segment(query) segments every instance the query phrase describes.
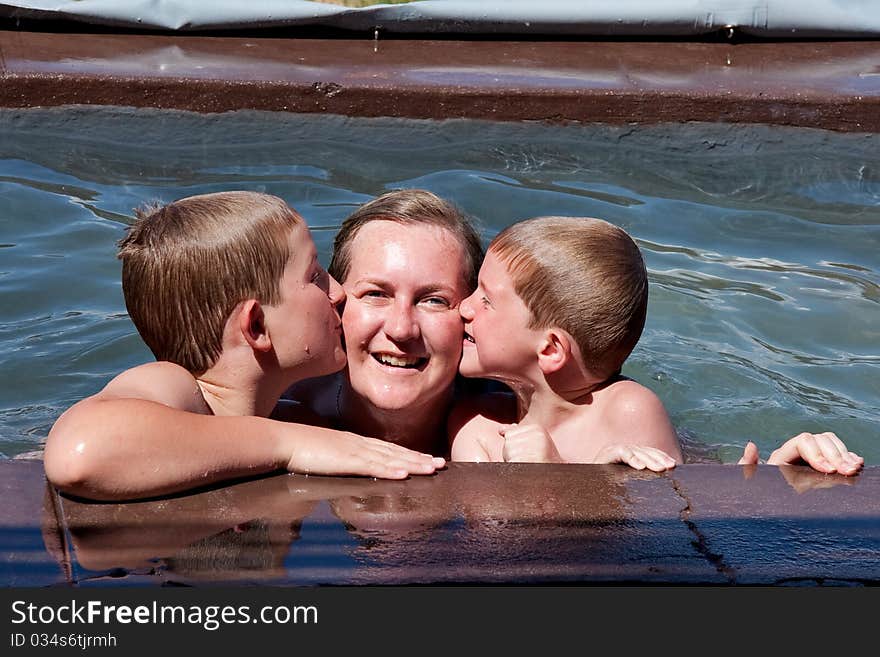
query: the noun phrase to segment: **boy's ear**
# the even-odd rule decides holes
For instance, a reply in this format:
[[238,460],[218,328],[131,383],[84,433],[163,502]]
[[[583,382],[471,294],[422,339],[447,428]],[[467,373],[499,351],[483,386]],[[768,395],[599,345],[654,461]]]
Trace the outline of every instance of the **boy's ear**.
[[266,328],[264,311],[259,301],[254,299],[250,299],[242,303],[238,315],[238,322],[240,331],[244,339],[253,350],[262,351],[269,351],[272,346],[271,339]]
[[570,336],[564,331],[554,328],[550,328],[545,331],[538,345],[538,364],[543,374],[547,375],[561,370],[572,357]]

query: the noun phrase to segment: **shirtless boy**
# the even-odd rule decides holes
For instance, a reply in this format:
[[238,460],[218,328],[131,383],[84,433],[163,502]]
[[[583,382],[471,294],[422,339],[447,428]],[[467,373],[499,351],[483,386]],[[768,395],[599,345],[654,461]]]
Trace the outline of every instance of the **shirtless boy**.
[[[683,461],[676,432],[661,401],[651,390],[621,375],[621,367],[639,340],[646,318],[648,287],[647,271],[637,245],[624,230],[597,218],[543,217],[521,222],[505,229],[491,243],[480,271],[477,290],[460,304],[466,332],[460,370],[463,376],[497,379],[510,386],[515,398],[500,393],[458,401],[449,421],[452,460],[596,463],[625,462],[633,467],[662,471]],[[820,471],[855,474],[864,460],[849,451],[833,433],[797,435],[775,451],[768,462],[776,464],[806,461]],[[757,450],[750,442],[740,463],[757,462]]]
[[382,441],[346,432],[287,422],[285,405],[275,407],[282,392],[296,381],[337,371],[346,364],[337,305],[345,298],[343,290],[318,263],[315,247],[304,220],[278,197],[249,192],[226,192],[186,198],[139,214],[120,246],[123,292],[131,319],[158,361],[129,369],[112,380],[102,391],[74,405],[55,422],[45,446],[44,463],[49,481],[66,493],[94,499],[123,499],[168,494],[236,478],[281,470],[300,473],[361,475],[397,479],[413,474],[431,474],[445,461]]

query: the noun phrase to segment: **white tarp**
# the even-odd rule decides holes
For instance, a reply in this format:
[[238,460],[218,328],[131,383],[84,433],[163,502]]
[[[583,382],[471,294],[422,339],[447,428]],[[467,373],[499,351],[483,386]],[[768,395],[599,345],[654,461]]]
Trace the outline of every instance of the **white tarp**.
[[617,0],[613,2],[592,2],[588,0],[429,0],[400,4],[382,4],[353,9],[336,4],[294,0],[34,0],[27,2],[0,2],[0,17],[76,21],[130,28],[185,30],[251,29],[273,27],[320,27],[364,31],[377,29],[398,33],[483,33],[615,36],[683,36],[705,34],[731,27],[750,35],[775,38],[844,37],[875,37],[880,35],[880,0],[663,0]]

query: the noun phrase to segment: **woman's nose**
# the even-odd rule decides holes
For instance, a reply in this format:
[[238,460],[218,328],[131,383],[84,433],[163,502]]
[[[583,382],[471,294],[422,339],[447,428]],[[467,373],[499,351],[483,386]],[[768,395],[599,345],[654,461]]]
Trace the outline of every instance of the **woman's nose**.
[[396,301],[389,309],[389,315],[385,323],[385,332],[391,340],[400,342],[420,338],[420,327],[416,315],[414,307],[409,303]]

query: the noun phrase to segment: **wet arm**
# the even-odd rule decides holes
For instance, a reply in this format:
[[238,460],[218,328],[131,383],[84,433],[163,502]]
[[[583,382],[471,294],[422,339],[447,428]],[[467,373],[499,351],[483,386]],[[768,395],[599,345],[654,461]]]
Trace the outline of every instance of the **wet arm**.
[[48,480],[65,493],[98,500],[132,499],[175,493],[228,480],[280,470],[327,475],[345,474],[400,479],[412,474],[430,474],[446,462],[386,442],[329,429],[250,416],[210,416],[193,378],[169,364],[153,364],[127,372],[113,381],[102,392],[75,405],[60,417],[50,432],[43,457]]

